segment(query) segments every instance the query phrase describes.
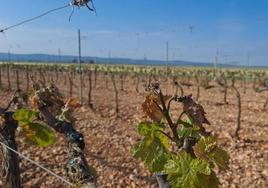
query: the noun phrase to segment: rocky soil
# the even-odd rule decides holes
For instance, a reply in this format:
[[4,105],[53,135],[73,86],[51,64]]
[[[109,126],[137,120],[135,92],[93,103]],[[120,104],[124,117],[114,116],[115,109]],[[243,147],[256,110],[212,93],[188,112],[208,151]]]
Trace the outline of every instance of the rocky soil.
[[[132,157],[132,148],[139,139],[139,137],[136,132],[136,127],[140,111],[139,107],[144,99],[144,93],[141,83],[138,94],[135,90],[132,78],[128,78],[125,83],[124,91],[119,90],[119,114],[115,114],[115,104],[113,88],[111,82],[106,88],[103,77],[99,77],[97,81],[96,87],[93,87],[93,101],[94,111],[85,106],[76,110],[74,115],[77,119],[76,128],[83,133],[86,143],[86,156],[88,161],[96,170],[100,187],[125,188],[142,188],[157,187],[155,178],[149,173],[141,162]],[[265,93],[260,94],[254,92],[250,87],[245,94],[241,90],[242,100],[242,116],[240,136],[241,140],[234,140],[232,137],[236,123],[236,119],[237,111],[235,94],[230,90],[228,94],[228,100],[229,104],[224,105],[220,104],[223,100],[223,94],[218,87],[210,90],[201,90],[199,102],[203,105],[211,125],[205,127],[219,137],[219,142],[222,147],[228,151],[231,157],[230,170],[224,173],[219,173],[221,183],[221,187],[228,187],[263,188],[268,187],[268,109],[263,109],[262,105],[264,104],[266,97]],[[56,173],[66,178],[64,172],[64,168],[67,157],[67,143],[62,135],[58,135],[57,143],[51,147],[43,149],[37,147],[24,145],[20,136],[18,139],[19,151]],[[34,187],[53,188],[68,187],[66,184],[35,166],[21,159],[22,178],[24,187]],[[0,92],[0,104],[5,105],[10,97],[11,93],[2,89]],[[63,79],[56,83],[64,94],[68,93],[68,87]],[[185,94],[196,93],[196,87],[185,88]],[[162,90],[172,94],[172,86],[170,85]],[[78,85],[75,81],[76,86],[74,95],[77,97]],[[85,90],[85,96],[87,96],[87,87]],[[181,107],[175,108],[178,111]]]

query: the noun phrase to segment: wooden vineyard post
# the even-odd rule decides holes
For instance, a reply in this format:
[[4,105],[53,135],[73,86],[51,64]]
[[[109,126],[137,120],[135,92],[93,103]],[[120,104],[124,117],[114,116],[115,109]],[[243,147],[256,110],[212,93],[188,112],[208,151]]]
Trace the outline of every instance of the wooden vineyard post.
[[42,75],[41,77],[42,72],[41,74],[41,69],[40,67],[38,71],[39,73],[39,80],[42,80]]
[[69,85],[69,97],[72,97],[73,93],[73,84],[72,75],[71,71],[68,75]]
[[139,92],[139,88],[140,78],[138,74],[136,75],[137,79],[136,84],[136,89],[135,89],[138,94]]
[[91,69],[88,69],[88,88],[89,86],[88,95],[88,104],[89,108],[91,108],[92,110],[93,106],[93,105],[91,101],[92,101],[92,74]]
[[235,138],[239,139],[239,132],[241,128],[241,96],[239,91],[235,85],[235,79],[233,79],[232,82],[232,87],[234,90],[236,94],[237,100],[237,111],[238,109],[237,114],[238,112],[237,117],[237,122],[235,132],[234,134]]
[[223,77],[224,83],[224,104],[228,104],[227,99],[228,85],[227,79],[224,75]]
[[40,81],[42,82],[43,85],[47,84],[46,83],[46,79],[43,73],[41,67],[39,70]]
[[52,72],[50,69],[48,74],[50,78],[50,82],[54,83],[54,77],[53,70]]
[[56,76],[56,83],[58,80],[58,76],[59,78],[58,71],[58,65],[55,70]]
[[34,79],[37,80],[38,74],[36,70],[34,72]]
[[105,75],[105,85],[106,89],[109,89],[108,85],[109,86],[108,84],[108,80],[109,74],[106,70]]
[[17,68],[15,72],[16,72],[16,86],[18,92],[20,89],[19,76],[19,72]]
[[243,93],[246,94],[247,84],[246,76],[244,74],[243,79]]
[[2,65],[0,65],[0,90],[2,87]]
[[125,77],[122,72],[120,75],[120,84],[121,82],[120,86],[121,86],[120,90],[123,91],[124,91],[124,81]]
[[197,88],[196,101],[200,100],[199,99],[200,93],[200,81],[199,76],[201,75],[198,75],[198,72],[196,76],[195,74],[196,85],[197,83]]
[[7,65],[7,76],[8,86],[8,90],[11,91],[12,87],[11,89],[10,75],[10,68],[8,63]]
[[116,86],[116,82],[113,74],[111,74],[111,79],[113,84],[115,95],[116,110],[116,114],[120,113],[119,112],[119,106],[118,95],[118,91]]
[[97,70],[98,72],[97,67],[95,67],[94,72],[94,77],[95,75],[94,80],[94,88],[96,88],[97,84]]
[[30,66],[26,65],[26,92],[29,92],[29,80],[30,82],[29,77],[29,67]]
[[81,36],[80,29],[78,29],[78,48],[79,56],[78,60],[79,66],[80,86],[80,104],[83,105],[83,77],[82,73],[81,58]]

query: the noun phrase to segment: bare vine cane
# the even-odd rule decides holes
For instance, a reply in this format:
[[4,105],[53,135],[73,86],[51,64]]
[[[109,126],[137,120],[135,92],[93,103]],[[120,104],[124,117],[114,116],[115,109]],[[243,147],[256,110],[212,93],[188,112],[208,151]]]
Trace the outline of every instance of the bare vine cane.
[[[84,151],[85,147],[85,143],[82,134],[75,130],[74,126],[74,122],[69,122],[62,120],[57,119],[53,113],[51,109],[56,102],[57,104],[57,100],[52,100],[58,95],[55,86],[51,86],[46,88],[41,88],[38,83],[37,83],[32,80],[33,84],[33,91],[34,89],[36,99],[38,99],[38,109],[47,124],[55,130],[56,132],[64,134],[69,143],[69,149],[68,147],[69,154],[69,158],[66,165],[66,172],[68,177],[72,183],[81,185],[83,187],[92,188],[96,188],[97,186],[96,180],[96,176],[95,172],[93,168],[89,166],[86,160]],[[60,105],[61,101],[58,101]]]

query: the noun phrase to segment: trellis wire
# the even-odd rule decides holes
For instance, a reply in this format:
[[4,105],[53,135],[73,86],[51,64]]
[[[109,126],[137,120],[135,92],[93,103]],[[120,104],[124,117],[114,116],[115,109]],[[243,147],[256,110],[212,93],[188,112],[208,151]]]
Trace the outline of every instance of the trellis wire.
[[56,174],[50,170],[44,167],[38,163],[27,157],[15,150],[8,146],[2,142],[0,142],[0,144],[1,144],[5,147],[11,151],[15,153],[24,159],[33,164],[37,166],[50,174],[59,179],[70,186],[73,186],[73,184],[66,180],[62,177]]
[[[93,0],[89,0],[85,2],[81,1],[84,3],[82,4],[75,4],[81,0],[72,0],[69,4],[53,9],[46,12],[42,14],[31,18],[18,23],[10,26],[3,29],[0,29],[0,33],[5,33],[3,32],[12,28],[17,27],[24,24],[32,21],[42,17],[52,12],[56,11],[72,6],[72,11],[69,17],[69,22],[72,16],[74,11],[74,7],[75,5],[79,7],[86,6],[90,11],[94,11],[97,16],[97,13],[94,5]],[[91,2],[92,9],[90,6],[89,8],[88,2]]]
[[42,17],[52,12],[62,9],[66,8],[71,6],[71,4],[67,4],[69,5],[62,6],[48,11],[38,16],[36,16],[32,18],[26,20],[11,26],[5,28],[0,30],[0,32],[3,32],[12,28],[17,27],[24,24],[28,22],[30,22],[37,19]]

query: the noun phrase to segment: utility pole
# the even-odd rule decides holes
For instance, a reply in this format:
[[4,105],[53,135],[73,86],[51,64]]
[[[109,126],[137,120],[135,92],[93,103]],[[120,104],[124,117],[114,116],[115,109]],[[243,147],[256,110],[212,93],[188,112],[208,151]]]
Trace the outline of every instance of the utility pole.
[[144,61],[147,61],[147,57],[145,53],[144,56]]
[[11,62],[11,54],[9,49],[8,54],[8,61]]
[[78,29],[78,49],[79,55],[78,59],[79,67],[80,83],[80,103],[82,106],[83,102],[83,81],[82,74],[81,59],[81,38],[80,29]]
[[58,51],[58,61],[61,62],[61,48],[59,48]]
[[250,64],[250,52],[248,52],[247,55],[247,65],[249,68]]
[[168,70],[169,56],[169,42],[167,42],[166,45],[166,77],[167,81],[166,94],[168,90]]
[[218,62],[219,51],[217,48],[217,50],[214,62],[214,76],[216,76],[216,74]]
[[108,55],[108,64],[112,63],[111,62],[111,50],[109,48]]
[[166,45],[166,76],[168,79],[168,69],[169,55],[169,42],[167,42]]

